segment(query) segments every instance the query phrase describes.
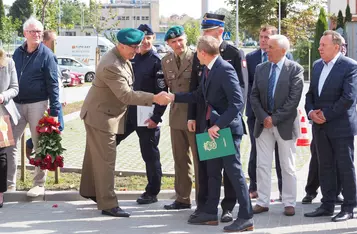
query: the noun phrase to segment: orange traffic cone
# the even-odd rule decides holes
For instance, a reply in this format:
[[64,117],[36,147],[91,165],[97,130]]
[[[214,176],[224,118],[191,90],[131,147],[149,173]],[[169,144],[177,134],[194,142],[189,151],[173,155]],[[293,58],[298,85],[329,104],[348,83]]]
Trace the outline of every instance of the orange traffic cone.
[[301,133],[300,137],[297,140],[296,145],[299,146],[310,146],[310,141],[307,132],[307,126],[306,119],[300,109],[299,112],[300,117],[301,115],[300,126]]

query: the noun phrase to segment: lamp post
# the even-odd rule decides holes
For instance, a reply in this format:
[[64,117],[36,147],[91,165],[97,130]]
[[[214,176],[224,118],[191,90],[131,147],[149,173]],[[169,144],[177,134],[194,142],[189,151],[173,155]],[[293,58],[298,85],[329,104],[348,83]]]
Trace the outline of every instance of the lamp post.
[[239,0],[236,0],[236,47],[239,47]]
[[277,17],[279,17],[278,22],[278,33],[281,34],[281,0],[279,0],[279,9],[278,10],[279,14],[278,12],[279,16]]

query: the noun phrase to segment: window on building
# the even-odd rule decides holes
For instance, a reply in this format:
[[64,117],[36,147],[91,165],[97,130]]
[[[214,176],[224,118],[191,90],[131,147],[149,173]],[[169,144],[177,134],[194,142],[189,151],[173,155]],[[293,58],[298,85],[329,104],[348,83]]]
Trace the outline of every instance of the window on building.
[[65,32],[65,36],[76,36],[76,32]]
[[149,20],[149,16],[145,16],[145,20]]
[[102,16],[101,15],[100,20],[106,20],[106,18]]
[[124,17],[127,19],[125,20],[130,20],[130,17],[128,16]]
[[86,32],[85,35],[87,36],[91,36],[91,33],[90,32]]

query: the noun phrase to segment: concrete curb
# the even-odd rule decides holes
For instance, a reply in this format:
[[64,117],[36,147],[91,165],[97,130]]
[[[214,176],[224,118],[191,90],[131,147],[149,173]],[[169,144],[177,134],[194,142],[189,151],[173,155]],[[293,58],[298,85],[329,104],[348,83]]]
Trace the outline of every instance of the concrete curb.
[[[115,171],[115,175],[118,176],[124,177],[125,176],[131,176],[135,175],[142,176],[146,176],[146,171],[126,171],[118,170],[120,171]],[[79,175],[82,171],[82,169],[77,167],[66,167],[64,168],[60,168],[60,172],[69,173],[79,173]],[[175,175],[174,172],[162,172],[163,176],[172,177]],[[35,167],[32,165],[27,164],[26,166],[26,170],[34,170]],[[21,165],[18,165],[18,169],[21,169]]]
[[[45,191],[45,194],[39,196],[35,198],[29,197],[26,195],[28,191],[22,191],[8,192],[4,193],[4,202],[20,202],[43,201],[74,201],[87,200],[81,196],[80,197],[79,191]],[[136,200],[144,191],[116,191],[116,193],[118,200]],[[169,199],[175,199],[175,190],[161,190],[158,196],[158,199],[166,200]],[[195,190],[193,189],[191,193],[192,199],[195,195]]]

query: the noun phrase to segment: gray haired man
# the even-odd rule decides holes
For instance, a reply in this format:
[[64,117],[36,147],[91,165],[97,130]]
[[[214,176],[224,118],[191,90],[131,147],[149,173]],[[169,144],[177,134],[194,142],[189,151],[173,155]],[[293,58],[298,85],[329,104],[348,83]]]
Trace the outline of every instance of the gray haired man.
[[294,123],[297,116],[297,108],[302,94],[303,86],[303,68],[297,63],[287,59],[285,57],[290,45],[288,39],[282,35],[275,35],[270,37],[267,50],[269,62],[262,63],[256,67],[255,79],[251,94],[251,105],[256,117],[254,132],[254,137],[256,138],[257,156],[257,185],[259,197],[253,211],[256,214],[268,211],[269,207],[271,188],[271,170],[275,145],[276,141],[278,145],[280,165],[282,170],[282,201],[285,207],[284,214],[290,216],[295,215],[296,195],[296,182],[294,154]]

